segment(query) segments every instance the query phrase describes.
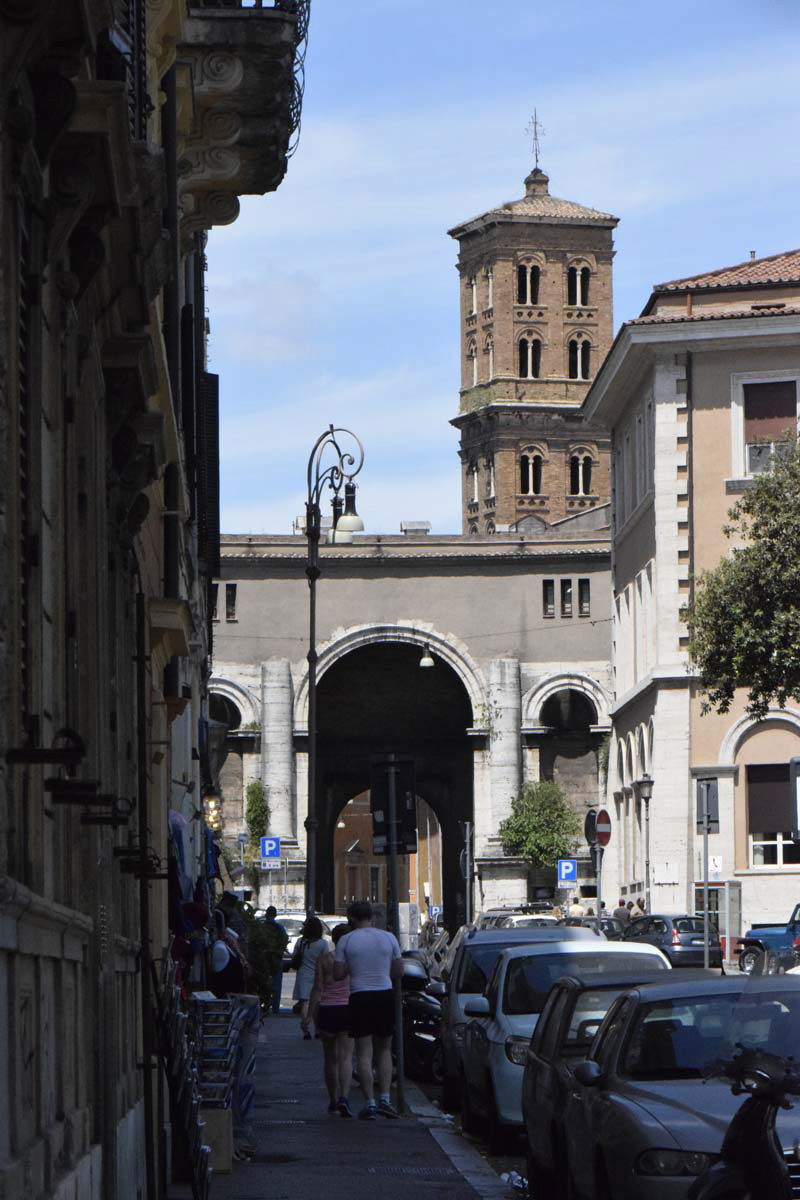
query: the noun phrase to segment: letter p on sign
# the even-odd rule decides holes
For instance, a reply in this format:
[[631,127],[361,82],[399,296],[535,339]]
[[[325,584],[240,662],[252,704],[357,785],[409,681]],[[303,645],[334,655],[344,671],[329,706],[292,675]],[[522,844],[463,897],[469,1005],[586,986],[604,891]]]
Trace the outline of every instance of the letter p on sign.
[[261,859],[274,858],[279,858],[281,854],[281,841],[279,837],[271,837],[267,836],[260,839]]

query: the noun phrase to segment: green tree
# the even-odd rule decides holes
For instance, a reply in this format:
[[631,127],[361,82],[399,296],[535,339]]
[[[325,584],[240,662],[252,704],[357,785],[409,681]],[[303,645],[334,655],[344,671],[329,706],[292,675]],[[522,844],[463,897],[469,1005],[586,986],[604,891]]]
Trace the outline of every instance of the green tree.
[[717,567],[702,574],[696,582],[694,598],[687,612],[690,658],[698,669],[704,694],[704,709],[727,713],[738,687],[747,689],[747,712],[756,718],[764,718],[770,705],[784,706],[789,699],[800,700],[800,450],[795,442],[773,460],[771,471],[755,476],[751,487],[730,511],[725,533],[737,545]]
[[257,780],[252,782],[247,786],[246,794],[245,818],[250,837],[251,847],[254,849],[258,848],[261,838],[267,834],[269,825],[270,813],[263,781]]
[[574,841],[580,830],[579,819],[568,806],[566,798],[560,787],[552,781],[544,780],[537,783],[526,784],[519,795],[512,802],[511,815],[501,823],[499,833],[506,853],[526,858],[536,867],[555,867],[557,859],[569,856],[574,846]]

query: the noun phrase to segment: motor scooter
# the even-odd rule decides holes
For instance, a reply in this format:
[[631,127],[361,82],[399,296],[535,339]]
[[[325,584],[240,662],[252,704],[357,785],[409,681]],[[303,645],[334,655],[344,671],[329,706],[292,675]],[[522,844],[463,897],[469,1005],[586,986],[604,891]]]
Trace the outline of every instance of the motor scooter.
[[790,1097],[800,1095],[800,1065],[793,1060],[740,1044],[740,1052],[722,1067],[722,1074],[732,1081],[732,1094],[748,1096],[730,1122],[722,1144],[720,1159],[695,1180],[688,1193],[688,1200],[793,1200],[792,1180],[776,1132],[776,1120],[779,1108],[793,1108]]
[[441,1082],[443,1074],[443,1064],[440,1035],[442,1014],[441,995],[444,991],[444,985],[437,981],[431,982],[426,969],[419,961],[403,956],[402,995],[403,1036],[405,1071],[411,1077]]

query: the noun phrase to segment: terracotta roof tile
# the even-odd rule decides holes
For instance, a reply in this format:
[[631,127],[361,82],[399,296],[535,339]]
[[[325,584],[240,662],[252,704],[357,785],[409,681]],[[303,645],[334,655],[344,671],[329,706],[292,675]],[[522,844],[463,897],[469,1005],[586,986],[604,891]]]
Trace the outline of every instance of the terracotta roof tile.
[[687,323],[705,321],[796,315],[800,314],[800,306],[781,306],[776,304],[765,308],[760,306],[755,310],[751,308],[705,312],[700,308],[690,315],[685,312],[676,313],[673,311],[661,314],[648,314],[625,322],[626,326],[634,326],[654,324]]
[[653,293],[703,289],[712,289],[781,283],[800,283],[800,248],[762,258],[748,260],[739,264],[692,276],[655,285]]
[[550,195],[548,190],[549,178],[536,168],[525,180],[526,195],[522,198],[499,205],[467,221],[461,223],[449,231],[451,235],[457,237],[473,226],[505,219],[512,220],[518,218],[545,223],[558,223],[616,225],[619,219],[609,213],[604,212]]

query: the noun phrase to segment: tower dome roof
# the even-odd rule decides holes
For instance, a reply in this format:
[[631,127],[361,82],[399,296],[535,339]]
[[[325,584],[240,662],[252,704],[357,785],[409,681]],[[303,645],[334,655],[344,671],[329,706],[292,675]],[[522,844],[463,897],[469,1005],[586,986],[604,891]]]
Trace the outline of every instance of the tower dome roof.
[[519,221],[529,223],[603,226],[612,228],[616,226],[619,219],[611,214],[550,195],[549,190],[549,176],[536,166],[525,179],[525,197],[499,205],[451,229],[449,235],[458,238],[496,223]]

